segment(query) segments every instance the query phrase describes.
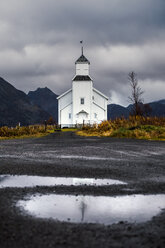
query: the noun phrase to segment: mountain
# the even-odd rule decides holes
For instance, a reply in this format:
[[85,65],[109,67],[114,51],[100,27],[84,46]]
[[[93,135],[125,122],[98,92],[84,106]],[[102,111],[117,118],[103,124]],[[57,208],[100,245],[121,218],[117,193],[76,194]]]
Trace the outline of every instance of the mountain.
[[37,90],[33,91],[29,91],[28,96],[30,100],[33,104],[37,105],[43,109],[47,112],[48,112],[50,116],[52,116],[55,121],[58,122],[58,100],[56,98],[59,96],[57,95],[48,88],[46,87],[44,88],[38,88]]
[[20,122],[21,125],[26,125],[40,123],[49,118],[49,114],[47,112],[43,110],[39,107],[32,104],[29,99],[27,95],[23,92],[19,90],[18,90],[13,86],[2,78],[0,76],[0,126],[5,126],[3,125],[11,126],[15,126]]
[[114,119],[119,117],[123,117],[122,116],[126,118],[128,118],[129,114],[129,110],[126,108],[120,105],[114,104],[109,104],[107,107],[108,120],[110,119]]
[[150,106],[152,111],[151,112],[150,116],[155,116],[159,117],[164,116],[165,118],[165,100],[162,100],[158,101],[149,103],[149,107]]
[[156,103],[165,104],[165,99],[164,99],[157,101],[158,102]]
[[[147,111],[147,116],[165,117],[165,99],[163,99],[161,100],[152,102],[145,104],[141,104],[142,108],[146,111]],[[113,104],[109,104],[108,107],[107,111],[108,119],[116,119],[114,118],[125,116],[123,117],[128,118],[129,114],[132,112],[133,106],[132,104],[131,104],[126,107],[120,106],[122,105]]]

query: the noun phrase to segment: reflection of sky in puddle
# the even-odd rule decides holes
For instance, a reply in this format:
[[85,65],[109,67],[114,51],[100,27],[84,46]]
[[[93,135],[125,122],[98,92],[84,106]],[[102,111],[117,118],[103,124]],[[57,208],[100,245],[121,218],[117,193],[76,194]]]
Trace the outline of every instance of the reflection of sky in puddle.
[[5,155],[5,154],[0,155],[0,158],[8,158],[19,159],[32,160],[37,159],[39,161],[41,157],[47,159],[68,159],[85,160],[91,160],[111,161],[119,161],[123,160],[123,158],[113,157],[106,157],[92,156],[74,155],[58,155],[53,151],[54,152],[46,151],[44,153],[43,151],[41,155],[40,153],[37,154],[29,152],[27,153],[25,152],[21,154],[17,155],[15,154],[11,155],[9,154]]
[[26,187],[45,186],[64,185],[68,186],[71,185],[89,185],[98,186],[105,185],[124,184],[128,184],[118,180],[106,179],[83,178],[78,178],[66,177],[68,178],[62,177],[45,177],[37,176],[17,175],[13,176],[9,175],[0,175],[0,188],[7,187]]
[[86,223],[99,223],[107,225],[110,224],[117,223],[121,221],[136,222],[144,222],[150,220],[154,216],[160,213],[162,208],[165,208],[165,195],[142,195],[120,196],[115,197],[93,196],[83,196],[63,195],[49,194],[51,195],[36,196],[32,196],[30,200],[20,201],[18,202],[18,206],[23,208],[26,211],[36,217],[45,218],[52,218],[61,221],[67,221],[77,223],[83,222]]
[[88,160],[114,160],[119,161],[122,159],[120,158],[106,157],[90,156],[74,155],[57,155],[56,158],[67,159],[73,159]]

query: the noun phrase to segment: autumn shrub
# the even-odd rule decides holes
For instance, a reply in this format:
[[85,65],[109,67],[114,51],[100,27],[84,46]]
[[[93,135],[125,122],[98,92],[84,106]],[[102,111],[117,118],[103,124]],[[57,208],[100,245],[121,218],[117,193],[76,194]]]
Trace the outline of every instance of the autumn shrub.
[[[10,127],[12,128],[10,128],[6,126],[0,128],[0,137],[14,137],[27,136],[40,134],[45,133],[45,126],[43,125],[29,125],[31,126],[26,126],[20,127],[18,126],[14,128]],[[47,126],[47,130],[53,129],[52,128],[52,126]]]
[[87,134],[91,135],[106,136],[114,137],[127,138],[149,139],[165,139],[165,117],[153,117],[135,116],[131,116],[127,119],[123,118],[117,118],[113,120],[105,121],[104,121],[98,125],[92,126],[85,126],[82,131]]
[[99,131],[103,132],[111,130],[112,128],[110,121],[105,121],[101,122],[98,126],[98,131],[101,132]]
[[85,124],[84,126],[83,124],[82,130],[86,132],[87,133],[92,133],[96,131],[97,129],[97,124],[89,125],[90,124]]
[[163,126],[165,127],[165,117],[151,117],[135,116],[131,116],[127,119],[123,118],[116,118],[116,119],[111,121],[113,129],[117,129],[121,127],[124,127],[130,129],[130,130],[138,127],[142,125]]
[[82,130],[83,130],[87,131],[92,129],[93,127],[91,129],[91,126],[87,124],[85,125],[83,125]]

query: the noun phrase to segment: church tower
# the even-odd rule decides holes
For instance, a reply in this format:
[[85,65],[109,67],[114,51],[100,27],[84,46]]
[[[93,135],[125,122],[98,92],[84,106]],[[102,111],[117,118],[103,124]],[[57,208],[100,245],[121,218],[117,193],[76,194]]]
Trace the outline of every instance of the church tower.
[[76,124],[81,123],[79,124],[85,123],[89,123],[91,122],[92,102],[92,96],[93,82],[89,74],[89,69],[90,63],[83,53],[83,46],[82,48],[82,52],[81,56],[77,59],[75,63],[76,67],[76,74],[72,81],[72,92],[74,101],[73,102],[73,123]]
[[82,53],[78,60],[75,62],[76,68],[76,75],[82,75],[86,76],[84,75],[89,75],[89,67],[90,63],[84,55],[83,52],[83,46],[82,49]]

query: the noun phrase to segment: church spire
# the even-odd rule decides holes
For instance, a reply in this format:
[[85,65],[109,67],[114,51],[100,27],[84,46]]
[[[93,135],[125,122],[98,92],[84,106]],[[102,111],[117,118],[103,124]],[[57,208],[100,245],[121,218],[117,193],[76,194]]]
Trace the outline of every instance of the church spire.
[[83,39],[82,41],[81,39],[80,44],[82,44],[81,48],[82,56],[83,54]]
[[81,56],[76,60],[75,64],[80,63],[85,63],[90,64],[90,63],[86,57],[84,55],[83,44],[83,40],[80,41],[81,47]]

